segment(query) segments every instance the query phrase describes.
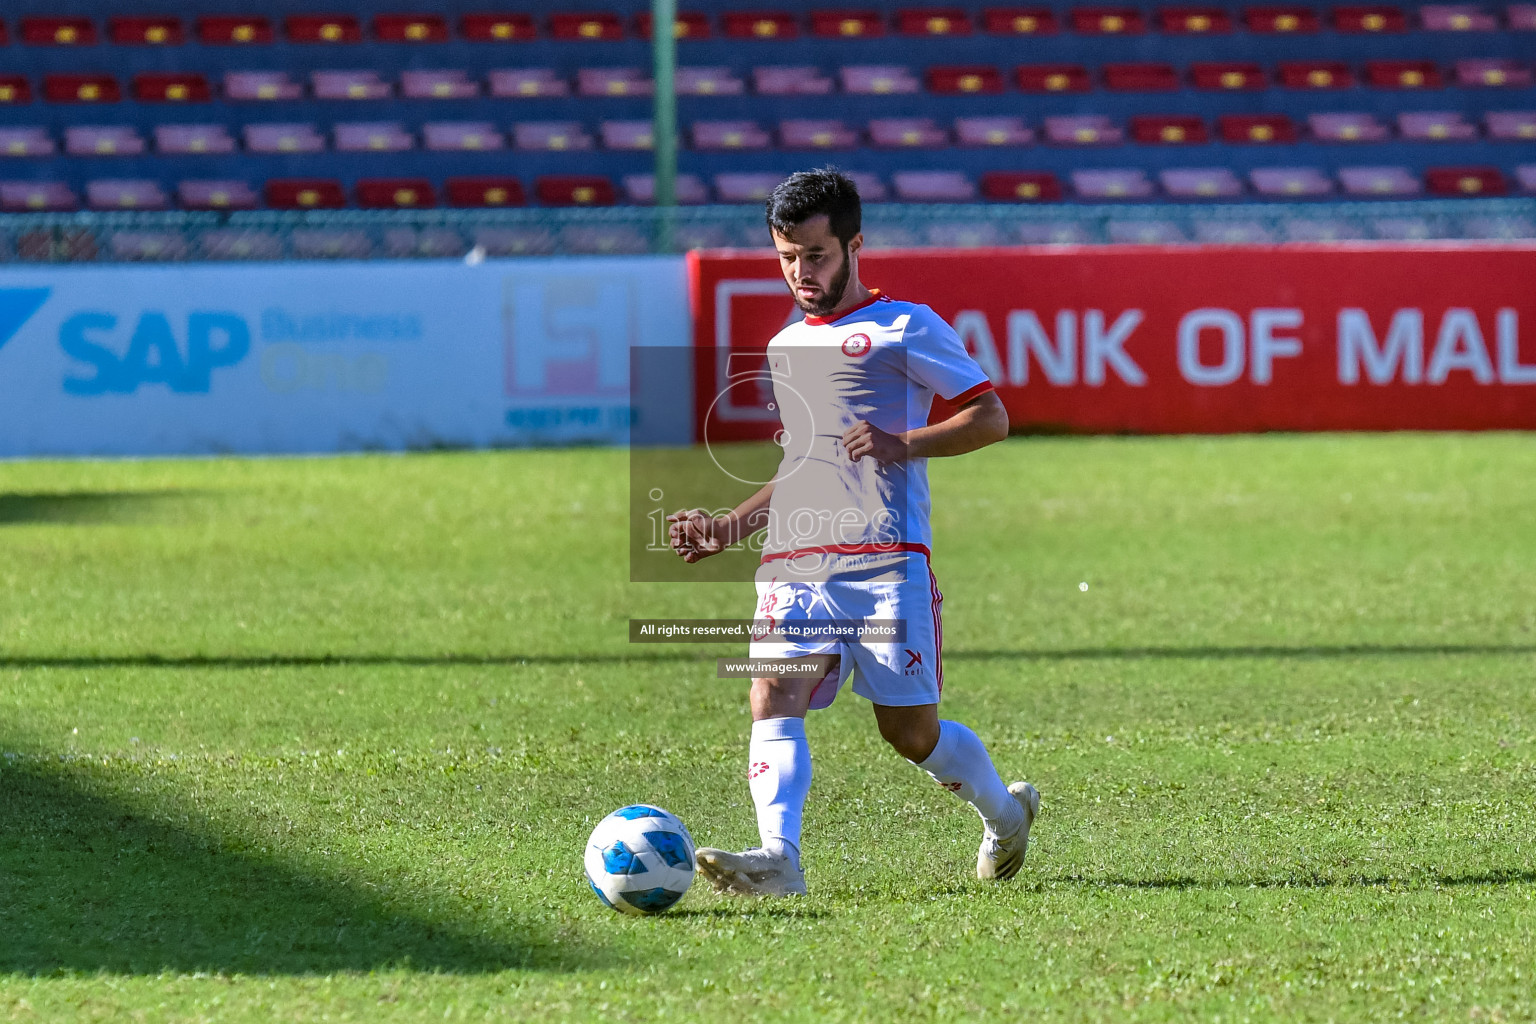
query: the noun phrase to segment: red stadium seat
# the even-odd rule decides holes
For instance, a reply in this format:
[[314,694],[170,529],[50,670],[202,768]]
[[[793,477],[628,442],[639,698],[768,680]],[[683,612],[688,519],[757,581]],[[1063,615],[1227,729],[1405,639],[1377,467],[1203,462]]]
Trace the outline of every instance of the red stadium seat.
[[265,184],[266,204],[275,209],[300,209],[341,208],[347,205],[346,196],[339,181],[331,179],[272,179]]
[[142,102],[207,102],[212,98],[208,81],[203,75],[195,73],[184,73],[180,74],[151,72],[136,75],[133,81],[133,91],[135,98]]
[[1378,60],[1366,62],[1366,80],[1369,85],[1380,88],[1418,89],[1423,88],[1440,88],[1444,83],[1439,69],[1433,62],[1424,60]]
[[1287,88],[1298,89],[1340,89],[1352,87],[1355,79],[1348,65],[1337,61],[1288,61],[1280,63],[1278,70],[1281,83]]
[[812,35],[823,38],[869,38],[884,35],[885,25],[879,12],[871,10],[822,10],[810,12],[810,26]]
[[1346,33],[1398,33],[1406,31],[1407,23],[1402,11],[1395,7],[1374,5],[1370,6],[1340,6],[1333,9],[1333,23],[1338,31]]
[[511,13],[474,13],[464,15],[460,22],[461,33],[465,39],[477,42],[503,42],[526,41],[535,38],[537,33],[532,15]]
[[30,103],[32,99],[31,85],[25,77],[18,75],[0,75],[0,104],[15,105]]
[[205,45],[271,44],[274,40],[273,28],[268,18],[260,16],[204,16],[197,19],[198,39]]
[[450,37],[448,24],[445,18],[436,14],[378,14],[373,20],[373,34],[379,41],[388,42],[438,43],[447,41]]
[[1061,184],[1054,174],[1047,172],[985,172],[981,178],[981,193],[985,198],[996,201],[1060,202],[1063,192]]
[[549,206],[612,206],[616,200],[616,192],[611,181],[607,177],[587,175],[547,175],[537,178],[535,191],[540,203]]
[[574,41],[615,41],[624,39],[623,23],[616,14],[605,12],[556,14],[549,17],[549,29],[551,37],[557,40]]
[[1054,14],[1048,7],[1008,7],[1004,8],[989,8],[983,12],[983,26],[988,33],[1002,35],[1046,35],[1055,34],[1059,27]]
[[[690,40],[705,39],[711,36],[710,22],[707,15],[697,12],[679,12],[675,15],[674,26],[674,37],[680,40]],[[650,42],[651,34],[652,14],[646,12],[635,15],[634,30],[636,36]]]
[[82,46],[95,45],[98,41],[97,29],[91,19],[79,17],[26,17],[21,20],[21,38],[26,45],[45,46]]
[[1297,139],[1296,126],[1286,115],[1266,115],[1220,115],[1219,120],[1219,131],[1223,140],[1230,143],[1254,143],[1259,144],[1294,143]]
[[1264,71],[1257,64],[1245,62],[1205,62],[1193,64],[1191,68],[1191,80],[1197,89],[1208,90],[1261,90],[1267,87],[1268,81]]
[[121,90],[116,80],[111,75],[91,74],[51,74],[44,77],[44,95],[50,103],[115,103],[121,100]]
[[1005,90],[1003,78],[995,67],[982,65],[978,66],[931,66],[926,73],[927,84],[930,91],[941,94],[968,93],[1001,93]]
[[1106,87],[1114,91],[1147,92],[1177,91],[1180,85],[1177,73],[1171,65],[1160,63],[1116,63],[1104,65],[1103,71]]
[[899,34],[915,36],[938,36],[969,35],[974,29],[966,10],[959,8],[919,8],[899,10],[896,16],[896,26]]
[[1233,29],[1231,17],[1225,9],[1214,7],[1169,7],[1158,10],[1158,22],[1162,31],[1171,34],[1229,34]]
[[1258,33],[1316,33],[1320,26],[1316,13],[1312,8],[1288,6],[1248,7],[1244,12],[1244,23],[1250,31]]
[[522,184],[517,178],[504,176],[477,176],[473,177],[451,177],[444,183],[449,206],[469,208],[514,206],[526,205],[526,195]]
[[1200,144],[1210,141],[1206,124],[1201,118],[1187,115],[1142,115],[1132,117],[1130,121],[1131,135],[1136,142],[1146,144]]
[[357,18],[347,14],[330,15],[290,15],[284,19],[285,34],[290,41],[298,43],[357,43],[362,41],[361,27]]
[[730,12],[722,15],[724,34],[729,38],[773,40],[795,39],[798,29],[794,16],[786,12],[760,12]]
[[173,17],[123,17],[109,18],[108,36],[113,43],[119,45],[181,45],[186,41],[182,21]]
[[387,178],[383,179],[360,179],[355,186],[358,205],[364,209],[425,208],[436,206],[436,196],[431,182],[424,178]]
[[1093,87],[1085,67],[1074,64],[1021,65],[1016,72],[1016,80],[1021,91],[1034,93],[1053,92],[1089,92]]
[[0,45],[8,45],[10,41],[9,34],[4,22],[0,20]]
[[1071,24],[1074,31],[1083,34],[1140,34],[1146,32],[1146,22],[1139,9],[1115,7],[1087,7],[1074,9],[1071,13]]

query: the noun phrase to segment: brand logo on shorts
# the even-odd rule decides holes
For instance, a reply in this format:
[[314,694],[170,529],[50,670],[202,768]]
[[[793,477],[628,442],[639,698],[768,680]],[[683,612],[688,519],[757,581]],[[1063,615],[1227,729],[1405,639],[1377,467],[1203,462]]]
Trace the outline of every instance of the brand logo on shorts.
[[845,355],[856,358],[865,355],[870,349],[872,345],[871,339],[866,334],[859,333],[850,336],[843,341],[841,347]]
[[749,768],[748,775],[749,780],[754,779],[768,770],[770,766],[765,762],[758,761],[752,763]]
[[902,670],[902,676],[907,677],[921,676],[923,670],[923,660],[921,652],[910,649],[904,649],[908,659]]

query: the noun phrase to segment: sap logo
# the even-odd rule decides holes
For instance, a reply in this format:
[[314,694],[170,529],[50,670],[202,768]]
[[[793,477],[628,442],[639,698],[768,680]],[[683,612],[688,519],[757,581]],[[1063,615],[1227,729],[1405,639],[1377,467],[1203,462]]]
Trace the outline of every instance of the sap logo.
[[250,350],[250,331],[245,321],[235,314],[220,312],[194,312],[188,315],[182,346],[166,314],[149,310],[140,317],[125,347],[120,343],[119,317],[103,312],[83,312],[70,317],[60,327],[60,346],[65,353],[94,372],[64,377],[64,391],[77,395],[97,395],[107,393],[132,393],[142,385],[159,383],[178,393],[207,393],[214,368],[236,365]]
[[29,288],[27,289],[0,289],[0,347],[9,341],[41,307],[51,293],[50,288]]

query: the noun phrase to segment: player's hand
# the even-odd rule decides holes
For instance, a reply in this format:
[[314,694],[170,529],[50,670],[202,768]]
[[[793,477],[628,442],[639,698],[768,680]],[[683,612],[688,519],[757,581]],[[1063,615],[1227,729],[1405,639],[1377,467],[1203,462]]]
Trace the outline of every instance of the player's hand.
[[905,460],[907,456],[907,444],[902,438],[882,430],[865,421],[859,421],[842,434],[842,444],[851,461],[857,462],[864,457],[873,457],[877,462],[888,463]]
[[669,539],[672,550],[690,564],[724,550],[725,545],[720,522],[700,509],[693,509],[673,513],[666,518],[669,524]]

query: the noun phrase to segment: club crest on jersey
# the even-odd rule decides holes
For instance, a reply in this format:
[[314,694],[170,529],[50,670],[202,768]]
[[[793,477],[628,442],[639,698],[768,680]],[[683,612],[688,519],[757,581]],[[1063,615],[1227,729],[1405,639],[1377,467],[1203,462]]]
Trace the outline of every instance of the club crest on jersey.
[[850,336],[842,341],[841,347],[844,354],[855,358],[860,357],[868,353],[872,346],[871,340],[867,334],[858,333]]

